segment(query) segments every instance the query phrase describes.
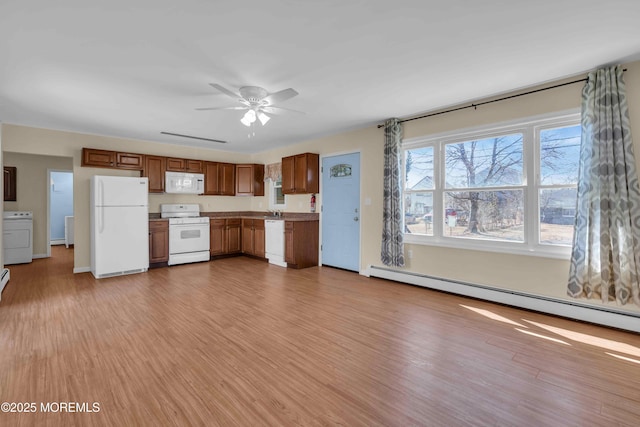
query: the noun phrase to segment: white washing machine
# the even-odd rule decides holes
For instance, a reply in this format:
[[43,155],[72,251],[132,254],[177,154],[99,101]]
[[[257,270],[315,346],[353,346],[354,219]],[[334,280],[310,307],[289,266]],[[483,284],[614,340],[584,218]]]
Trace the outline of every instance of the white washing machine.
[[3,213],[3,239],[4,261],[4,265],[13,264],[28,263],[32,262],[33,252],[33,213],[30,211],[8,211]]

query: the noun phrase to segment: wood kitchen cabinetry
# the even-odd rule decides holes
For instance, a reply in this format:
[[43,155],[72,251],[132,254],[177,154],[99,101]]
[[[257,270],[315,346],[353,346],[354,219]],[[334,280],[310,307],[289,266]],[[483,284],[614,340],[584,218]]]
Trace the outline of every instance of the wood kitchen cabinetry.
[[265,257],[265,223],[263,219],[242,219],[242,252],[245,254],[263,258]]
[[122,169],[137,170],[142,170],[144,166],[144,157],[142,154],[130,153],[124,153],[116,152],[116,168]]
[[148,177],[149,189],[149,193],[164,193],[165,187],[166,157],[147,155],[145,156],[144,165],[142,176]]
[[235,164],[215,162],[204,162],[205,186],[205,195],[235,195]]
[[169,254],[169,224],[168,220],[149,221],[149,263],[152,264],[164,263],[168,262]]
[[235,194],[238,196],[264,196],[264,165],[258,164],[236,164],[236,185]]
[[144,165],[144,158],[143,154],[118,152],[113,151],[87,148],[83,148],[81,164],[83,166],[112,168],[134,170],[142,170]]
[[285,194],[296,194],[319,193],[319,155],[314,153],[304,153],[296,155],[282,158],[282,192]]
[[16,183],[17,173],[17,168],[13,166],[4,166],[3,182],[4,186],[4,201],[17,201],[17,187]]
[[241,253],[241,228],[242,220],[234,218],[232,219],[212,219],[210,222],[210,255],[213,257],[223,255],[236,254]]
[[200,160],[196,160],[173,158],[167,158],[166,163],[166,171],[178,172],[197,173],[203,173],[203,162]]
[[313,221],[285,221],[285,261],[290,268],[304,268],[318,265],[319,224],[317,220]]

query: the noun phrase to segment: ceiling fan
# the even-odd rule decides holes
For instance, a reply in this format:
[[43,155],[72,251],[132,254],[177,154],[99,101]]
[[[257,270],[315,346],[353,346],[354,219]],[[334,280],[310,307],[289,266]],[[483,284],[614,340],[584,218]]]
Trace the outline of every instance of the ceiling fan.
[[249,128],[252,124],[258,119],[263,126],[270,120],[270,114],[278,114],[282,111],[286,111],[304,114],[303,112],[285,108],[275,105],[277,103],[285,101],[298,95],[298,92],[291,88],[286,89],[273,93],[269,93],[265,88],[254,86],[245,86],[239,88],[239,95],[218,84],[210,83],[212,87],[227,95],[243,105],[240,106],[197,108],[195,110],[247,110],[240,122]]

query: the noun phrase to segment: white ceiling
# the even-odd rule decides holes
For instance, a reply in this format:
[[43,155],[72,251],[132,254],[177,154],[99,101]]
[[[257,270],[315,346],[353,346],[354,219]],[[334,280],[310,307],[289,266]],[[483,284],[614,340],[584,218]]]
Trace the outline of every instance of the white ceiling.
[[[225,0],[2,0],[0,7],[0,122],[242,152],[256,152],[379,123],[390,117],[403,117],[588,71],[604,64],[640,59],[640,1],[634,0],[483,0],[368,0],[260,0],[229,1]],[[196,107],[231,106],[234,102],[208,85],[215,82],[235,91],[242,85],[262,86],[272,93],[292,86],[300,94],[281,105],[308,113],[304,117],[289,113],[274,117],[266,126],[255,125],[255,137],[239,121],[243,111],[195,111]],[[228,144],[208,143],[161,135],[162,131],[226,140]]]

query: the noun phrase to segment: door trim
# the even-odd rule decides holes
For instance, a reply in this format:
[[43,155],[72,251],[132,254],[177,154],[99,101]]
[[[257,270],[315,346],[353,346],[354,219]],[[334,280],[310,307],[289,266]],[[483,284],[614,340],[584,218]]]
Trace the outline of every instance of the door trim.
[[320,178],[319,182],[320,198],[319,210],[320,214],[319,229],[319,245],[318,249],[319,253],[319,266],[322,266],[322,257],[323,253],[321,249],[323,242],[323,217],[322,206],[323,202],[322,195],[324,194],[323,185],[323,160],[329,157],[333,157],[351,154],[358,154],[359,156],[360,167],[359,176],[359,201],[358,206],[360,217],[358,228],[358,246],[359,250],[358,271],[359,275],[365,275],[366,271],[362,267],[362,220],[363,216],[362,203],[363,182],[362,177],[362,152],[359,148],[358,150],[350,150],[321,154],[319,159],[320,165]]
[[[73,170],[57,169],[51,169],[47,168],[47,176],[46,187],[47,185],[46,193],[47,197],[46,216],[46,249],[47,247],[46,257],[51,257],[51,223],[50,225],[51,217],[51,172],[60,172],[71,173],[73,178],[74,172]],[[72,180],[73,183],[72,188],[73,195],[75,196],[75,190],[74,186],[75,184],[75,180]]]

